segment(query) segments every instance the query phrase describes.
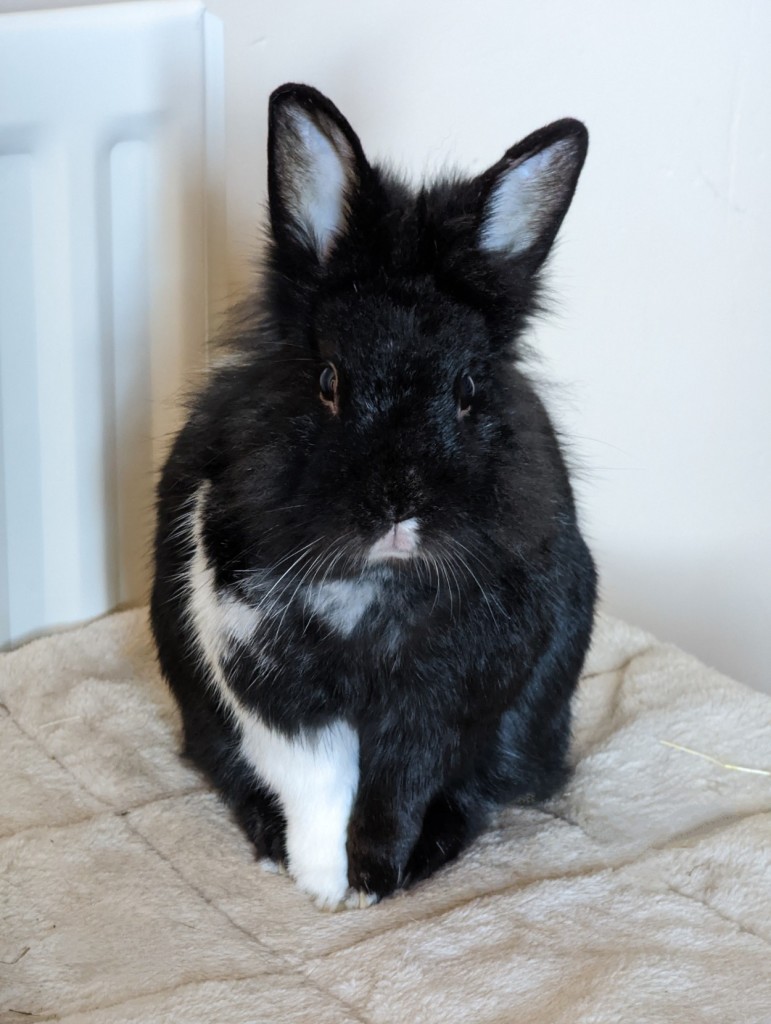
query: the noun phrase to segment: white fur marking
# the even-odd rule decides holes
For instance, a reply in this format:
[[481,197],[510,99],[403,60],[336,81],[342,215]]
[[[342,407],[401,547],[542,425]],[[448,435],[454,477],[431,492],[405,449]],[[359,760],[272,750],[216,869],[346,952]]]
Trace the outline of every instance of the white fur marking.
[[287,820],[287,846],[289,870],[300,887],[314,896],[319,906],[331,908],[345,902],[348,892],[346,840],[349,816],[358,785],[359,763],[358,733],[341,720],[313,733],[290,738],[268,727],[257,714],[243,706],[229,686],[220,664],[230,641],[255,638],[261,619],[259,611],[232,597],[218,595],[203,543],[203,513],[209,485],[204,483],[197,492],[189,526],[195,549],[189,571],[189,610],[199,648],[217,694],[238,725],[241,736],[241,752],[258,777],[277,795]]
[[[191,517],[190,529],[194,545],[194,552],[189,569],[188,586],[190,598],[189,611],[195,627],[195,632],[202,656],[210,670],[218,689],[225,685],[220,666],[220,659],[226,652],[229,639],[247,640],[256,632],[261,616],[258,610],[230,596],[219,597],[215,589],[214,572],[208,564],[203,542],[203,511],[210,484],[204,483],[196,494]],[[224,698],[224,692],[219,695]]]
[[307,598],[310,607],[323,618],[337,631],[346,637],[351,634],[363,615],[376,597],[377,591],[374,584],[367,582],[335,581],[318,586],[313,586],[308,589]]
[[254,766],[257,773],[278,796],[287,820],[287,845],[289,870],[301,888],[313,895],[320,906],[333,907],[344,901],[348,891],[346,842],[348,822],[358,783],[358,764],[359,746],[357,733],[345,723],[338,722],[311,735],[289,739],[265,726],[255,714],[238,715],[242,730],[241,754]]

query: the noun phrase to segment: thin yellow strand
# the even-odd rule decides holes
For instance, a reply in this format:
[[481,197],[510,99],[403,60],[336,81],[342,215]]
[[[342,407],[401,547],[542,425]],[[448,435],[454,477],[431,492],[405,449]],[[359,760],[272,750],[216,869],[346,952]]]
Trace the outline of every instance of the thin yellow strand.
[[767,770],[746,767],[723,762],[709,755],[680,744],[664,740],[658,742],[668,747],[699,757],[727,770],[731,770],[745,773],[771,777],[771,771]]

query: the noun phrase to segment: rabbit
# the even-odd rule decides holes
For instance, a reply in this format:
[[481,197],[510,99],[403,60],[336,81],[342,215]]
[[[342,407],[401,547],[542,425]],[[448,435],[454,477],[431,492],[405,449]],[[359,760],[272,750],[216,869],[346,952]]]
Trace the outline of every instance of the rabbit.
[[232,354],[212,369],[172,447],[159,483],[151,619],[160,665],[182,712],[185,752],[219,790],[260,858],[289,874],[320,908],[365,907],[427,878],[466,849],[501,806],[518,801],[543,801],[557,792],[568,776],[571,703],[592,631],[596,591],[596,567],[579,530],[569,476],[555,431],[523,367],[522,333],[539,306],[539,274],[572,198],[587,150],[588,132],[578,120],[562,119],[527,136],[487,171],[470,179],[449,176],[416,190],[367,160],[358,137],[331,101],[309,85],[285,84],[270,96],[268,142],[269,241],[261,287],[250,311],[231,332]]

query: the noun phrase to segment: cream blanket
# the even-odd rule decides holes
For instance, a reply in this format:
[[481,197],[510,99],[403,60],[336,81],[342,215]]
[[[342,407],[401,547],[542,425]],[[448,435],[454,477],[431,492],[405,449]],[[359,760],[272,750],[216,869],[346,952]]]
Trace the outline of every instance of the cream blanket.
[[771,699],[724,678],[682,652],[622,623],[601,616],[577,703],[574,751],[577,769],[568,791],[546,809],[508,809],[460,861],[414,890],[367,910],[323,914],[284,877],[266,873],[216,797],[178,756],[178,719],[154,664],[143,611],[108,616],[79,630],[46,638],[0,658],[0,919],[0,1022],[62,1020],[69,1024],[297,1022],[312,1024],[486,1024],[587,1024],[659,1022],[771,1023],[771,776],[733,770],[662,743],[666,741],[703,751],[722,763],[771,770]]

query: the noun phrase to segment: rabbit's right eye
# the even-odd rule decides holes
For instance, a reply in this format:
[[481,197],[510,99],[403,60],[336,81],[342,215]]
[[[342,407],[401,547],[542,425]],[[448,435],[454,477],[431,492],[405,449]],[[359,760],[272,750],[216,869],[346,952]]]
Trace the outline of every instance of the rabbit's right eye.
[[458,413],[460,417],[468,415],[476,390],[473,378],[468,374],[462,374],[458,381],[457,389]]
[[336,369],[333,365],[329,364],[322,371],[319,379],[320,391],[320,397],[322,401],[331,408],[333,412],[337,413],[338,378]]

